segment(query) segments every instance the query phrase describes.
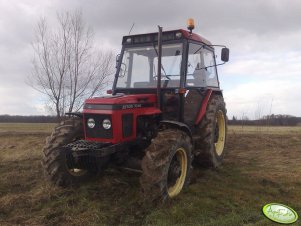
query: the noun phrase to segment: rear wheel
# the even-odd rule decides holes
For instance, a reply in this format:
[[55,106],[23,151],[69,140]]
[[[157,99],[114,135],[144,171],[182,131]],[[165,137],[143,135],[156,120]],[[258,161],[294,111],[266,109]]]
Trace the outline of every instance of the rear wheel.
[[173,198],[179,194],[189,183],[192,159],[191,152],[192,146],[190,137],[183,131],[172,129],[167,129],[158,133],[157,137],[153,139],[151,144],[145,151],[145,155],[142,161],[142,165],[143,173],[140,180],[142,187],[147,199],[153,200],[160,199],[166,200],[170,198]]
[[210,100],[207,107],[206,113],[202,121],[199,126],[199,133],[201,138],[198,143],[198,147],[199,151],[195,157],[196,162],[201,165],[217,167],[221,165],[223,159],[225,154],[225,147],[227,135],[227,120],[225,104],[223,97],[218,95],[214,95]]

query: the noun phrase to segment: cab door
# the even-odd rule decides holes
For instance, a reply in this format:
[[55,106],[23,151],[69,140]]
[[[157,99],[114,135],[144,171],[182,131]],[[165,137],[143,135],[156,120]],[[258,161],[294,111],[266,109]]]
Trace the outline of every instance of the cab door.
[[[162,64],[161,73],[161,100],[162,106],[161,104],[162,114],[163,120],[180,121],[180,116],[181,104],[180,97],[178,91],[180,87],[181,78],[183,78],[182,60],[183,52],[183,43],[172,43],[170,44],[164,44],[162,47],[162,56],[161,60]],[[157,65],[158,58],[156,56],[154,60],[154,65]],[[158,70],[154,70],[155,73]]]
[[205,95],[207,90],[212,88],[215,89],[219,88],[217,73],[215,63],[214,52],[213,48],[209,48],[205,45],[194,43],[189,43],[187,62],[186,81],[185,86],[187,90],[185,95],[184,108],[184,122],[190,126],[194,125],[196,119],[199,112]]

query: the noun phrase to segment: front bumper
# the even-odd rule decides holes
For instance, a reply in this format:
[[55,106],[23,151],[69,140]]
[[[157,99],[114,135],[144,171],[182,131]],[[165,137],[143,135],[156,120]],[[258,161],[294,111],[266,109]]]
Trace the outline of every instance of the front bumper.
[[67,152],[73,156],[74,158],[87,157],[94,157],[99,158],[103,157],[108,156],[124,149],[125,145],[123,143],[119,144],[104,143],[89,141],[83,140],[80,140],[73,142],[65,146]]

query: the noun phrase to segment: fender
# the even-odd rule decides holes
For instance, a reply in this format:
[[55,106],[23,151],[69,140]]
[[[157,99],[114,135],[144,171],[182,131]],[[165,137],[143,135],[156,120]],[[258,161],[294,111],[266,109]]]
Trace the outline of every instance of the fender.
[[70,116],[75,116],[81,118],[83,118],[83,114],[79,112],[68,112],[70,113],[65,113],[65,115]]
[[203,101],[199,112],[196,119],[195,124],[196,125],[198,125],[201,121],[206,113],[207,106],[211,96],[212,96],[212,93],[217,93],[218,95],[222,95],[221,91],[213,91],[212,89],[208,89],[206,93],[206,95]]
[[176,121],[162,120],[164,121],[160,121],[160,126],[164,125],[168,125],[166,126],[171,127],[179,129],[185,132],[192,138],[192,133],[189,127],[189,126],[184,123]]

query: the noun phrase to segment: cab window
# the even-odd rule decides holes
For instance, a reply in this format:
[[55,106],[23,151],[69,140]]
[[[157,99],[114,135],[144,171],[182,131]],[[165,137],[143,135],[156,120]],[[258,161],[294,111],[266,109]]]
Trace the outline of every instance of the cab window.
[[[157,75],[158,55],[158,51],[157,46],[151,45],[137,47],[136,46],[125,48],[117,82],[117,88],[156,88],[158,76]],[[164,44],[162,47],[162,56],[161,60],[162,65],[161,70],[161,83],[162,87],[166,88],[171,87],[180,87],[180,78],[182,58],[182,51],[183,47],[182,43],[177,43],[175,44]]]
[[187,66],[187,71],[186,86],[189,87],[205,87],[209,86],[218,87],[218,81],[217,76],[214,56],[214,52],[211,51],[205,48],[205,46],[192,43],[190,43],[189,46],[189,50]]

